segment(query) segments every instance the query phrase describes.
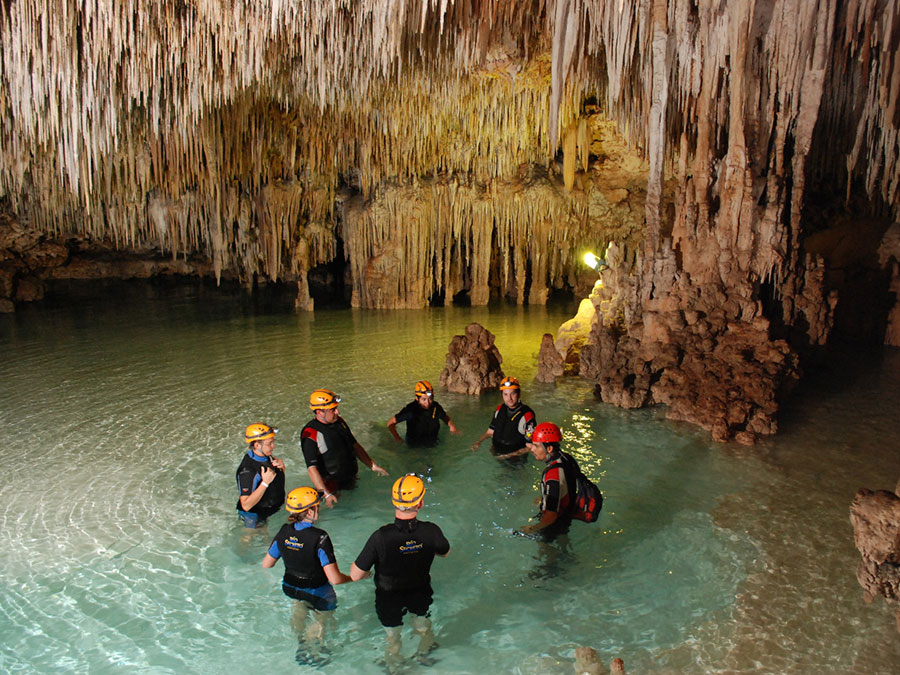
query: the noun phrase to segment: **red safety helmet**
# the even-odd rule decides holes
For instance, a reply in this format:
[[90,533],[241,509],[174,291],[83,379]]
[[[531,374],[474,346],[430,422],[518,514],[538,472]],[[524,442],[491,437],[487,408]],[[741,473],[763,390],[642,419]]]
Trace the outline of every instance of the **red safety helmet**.
[[537,426],[531,436],[531,442],[536,443],[560,443],[562,439],[560,428],[555,424],[548,422],[544,422]]

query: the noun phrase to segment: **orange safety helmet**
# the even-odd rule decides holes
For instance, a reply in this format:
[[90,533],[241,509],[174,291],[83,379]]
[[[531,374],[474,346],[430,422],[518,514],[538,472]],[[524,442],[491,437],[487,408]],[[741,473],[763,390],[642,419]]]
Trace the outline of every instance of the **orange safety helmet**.
[[288,495],[286,501],[286,510],[292,513],[301,513],[321,503],[322,497],[317,490],[311,487],[300,487],[291,491]]
[[425,486],[423,480],[414,474],[406,474],[395,482],[392,488],[392,502],[395,507],[400,508],[407,508],[416,506],[422,499],[425,493]]
[[519,382],[517,378],[511,377],[505,377],[499,384],[499,390],[515,389],[519,390],[520,386]]
[[342,399],[332,391],[325,389],[316,389],[310,396],[310,410],[326,410],[336,408]]
[[417,382],[415,386],[414,392],[416,396],[422,396],[433,397],[433,388],[430,382],[423,380]]
[[246,427],[245,432],[245,442],[249,444],[258,441],[266,440],[274,437],[279,430],[264,423],[255,423]]
[[562,439],[560,428],[555,424],[548,422],[544,422],[537,426],[531,436],[531,442],[536,443],[560,443]]

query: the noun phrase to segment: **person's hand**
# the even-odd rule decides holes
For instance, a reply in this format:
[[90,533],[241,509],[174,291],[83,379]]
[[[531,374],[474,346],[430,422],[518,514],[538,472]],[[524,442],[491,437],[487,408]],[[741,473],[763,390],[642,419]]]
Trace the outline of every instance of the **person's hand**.
[[380,476],[389,476],[388,472],[382,467],[373,461],[371,466],[371,470]]
[[474,442],[471,449],[474,451],[476,451],[479,449],[481,442],[479,439],[478,441]]
[[275,457],[271,457],[270,460],[271,464],[276,468],[282,471],[285,471],[285,464],[283,460],[279,458]]
[[275,470],[269,467],[263,467],[261,470],[261,478],[264,483],[269,484],[275,479],[276,475]]
[[529,524],[519,529],[524,534],[531,534],[539,530],[538,524]]
[[329,508],[333,508],[338,501],[337,496],[331,493],[326,492],[324,496],[324,501],[325,505]]
[[459,434],[460,432],[458,428],[453,424],[449,424],[448,427],[451,434]]
[[403,441],[403,439],[402,438],[398,436],[394,436],[394,441],[397,443],[402,443]]

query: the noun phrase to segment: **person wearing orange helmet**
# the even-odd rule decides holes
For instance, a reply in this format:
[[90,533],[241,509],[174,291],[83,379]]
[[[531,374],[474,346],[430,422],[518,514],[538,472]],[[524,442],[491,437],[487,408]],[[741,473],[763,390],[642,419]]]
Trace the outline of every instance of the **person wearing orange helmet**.
[[310,408],[316,416],[301,431],[301,446],[310,479],[317,490],[324,493],[324,503],[331,508],[337,502],[339,490],[350,489],[355,486],[358,473],[358,459],[379,476],[387,476],[388,472],[374,461],[356,439],[345,420],[340,416],[338,407],[342,399],[331,390],[317,389],[310,396]]
[[450,432],[455,434],[460,432],[442,406],[434,398],[434,391],[430,382],[423,380],[417,382],[414,389],[415,400],[406,405],[399,413],[388,420],[387,427],[394,438],[398,443],[403,441],[396,429],[397,423],[406,422],[406,441],[409,446],[433,446],[437,441],[441,419],[446,423]]
[[236,479],[239,492],[239,496],[236,508],[247,529],[263,526],[268,517],[279,511],[285,500],[285,465],[283,460],[274,456],[276,428],[264,423],[254,423],[245,428],[244,440],[248,445],[248,450],[236,471]]
[[536,427],[531,437],[530,450],[535,459],[545,462],[546,465],[542,474],[540,489],[540,511],[537,517],[539,521],[522,527],[521,532],[527,534],[538,534],[546,541],[550,541],[567,532],[572,520],[572,509],[575,497],[576,481],[579,470],[575,461],[571,456],[561,451],[561,430],[557,425],[546,421]]
[[395,508],[395,521],[375,530],[350,568],[350,576],[355,582],[369,576],[371,567],[375,567],[375,601],[376,613],[386,632],[386,663],[390,672],[399,664],[403,616],[408,612],[413,615],[411,625],[420,638],[417,653],[418,661],[430,665],[427,655],[436,645],[429,615],[433,597],[430,570],[435,555],[445,557],[449,554],[450,544],[436,524],[418,520],[417,516],[424,503],[425,485],[421,478],[413,474],[408,474],[395,481],[392,488],[392,502]]
[[537,424],[534,411],[520,401],[520,383],[515,377],[505,377],[500,383],[499,387],[503,401],[496,409],[489,427],[471,447],[476,451],[487,437],[492,439],[492,450],[497,459],[511,459],[528,454],[528,439]]
[[[352,581],[349,576],[341,572],[336,561],[332,543],[326,531],[313,526],[318,518],[321,495],[312,487],[300,487],[291,491],[286,500],[286,508],[289,513],[288,521],[275,536],[262,562],[264,568],[272,568],[279,559],[283,560],[285,568],[282,584],[283,593],[294,600],[293,614],[291,624],[300,639],[297,655],[298,662],[311,665],[324,665],[328,659],[323,653],[324,634],[337,606],[337,598],[333,586]],[[313,621],[307,622],[309,611],[313,611]]]

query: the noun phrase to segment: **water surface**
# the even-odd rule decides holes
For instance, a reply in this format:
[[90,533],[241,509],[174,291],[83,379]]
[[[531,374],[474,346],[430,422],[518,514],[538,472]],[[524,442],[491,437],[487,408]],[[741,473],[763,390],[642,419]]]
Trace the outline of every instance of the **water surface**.
[[[372,530],[393,518],[388,492],[393,478],[414,470],[429,481],[423,517],[438,523],[452,543],[451,555],[433,565],[438,664],[427,670],[410,664],[410,673],[570,673],[575,646],[593,645],[607,661],[620,655],[631,673],[893,673],[900,662],[900,636],[885,602],[866,605],[854,576],[857,562],[847,510],[858,487],[892,488],[899,477],[900,354],[861,357],[808,380],[782,415],[782,433],[752,449],[712,442],[702,430],[665,421],[663,410],[624,411],[597,403],[588,384],[574,379],[550,386],[533,382],[540,338],[572,314],[574,308],[437,308],[419,311],[322,310],[310,315],[206,289],[123,286],[101,297],[89,292],[36,304],[0,319],[0,441],[8,449],[0,463],[5,477],[0,494],[0,672],[150,673],[297,672],[287,599],[280,591],[281,566],[263,571],[259,563],[283,516],[271,520],[268,533],[246,540],[234,512],[234,472],[244,449],[242,429],[255,420],[279,425],[277,453],[287,461],[288,488],[309,484],[298,443],[311,390],[325,386],[343,395],[342,413],[367,451],[392,473],[389,480],[364,472],[359,487],[319,520],[332,536],[339,564],[346,572]],[[463,432],[428,450],[413,450],[393,442],[384,422],[410,400],[418,378],[437,383],[449,340],[476,320],[496,334],[505,372],[523,380],[523,399],[544,419],[563,426],[565,445],[606,494],[606,506],[598,524],[574,524],[567,546],[547,548],[511,532],[534,515],[540,466],[508,467],[469,446],[485,429],[500,396],[436,395]],[[339,587],[338,627],[331,638],[335,660],[324,672],[377,673],[382,641],[371,580]]]

